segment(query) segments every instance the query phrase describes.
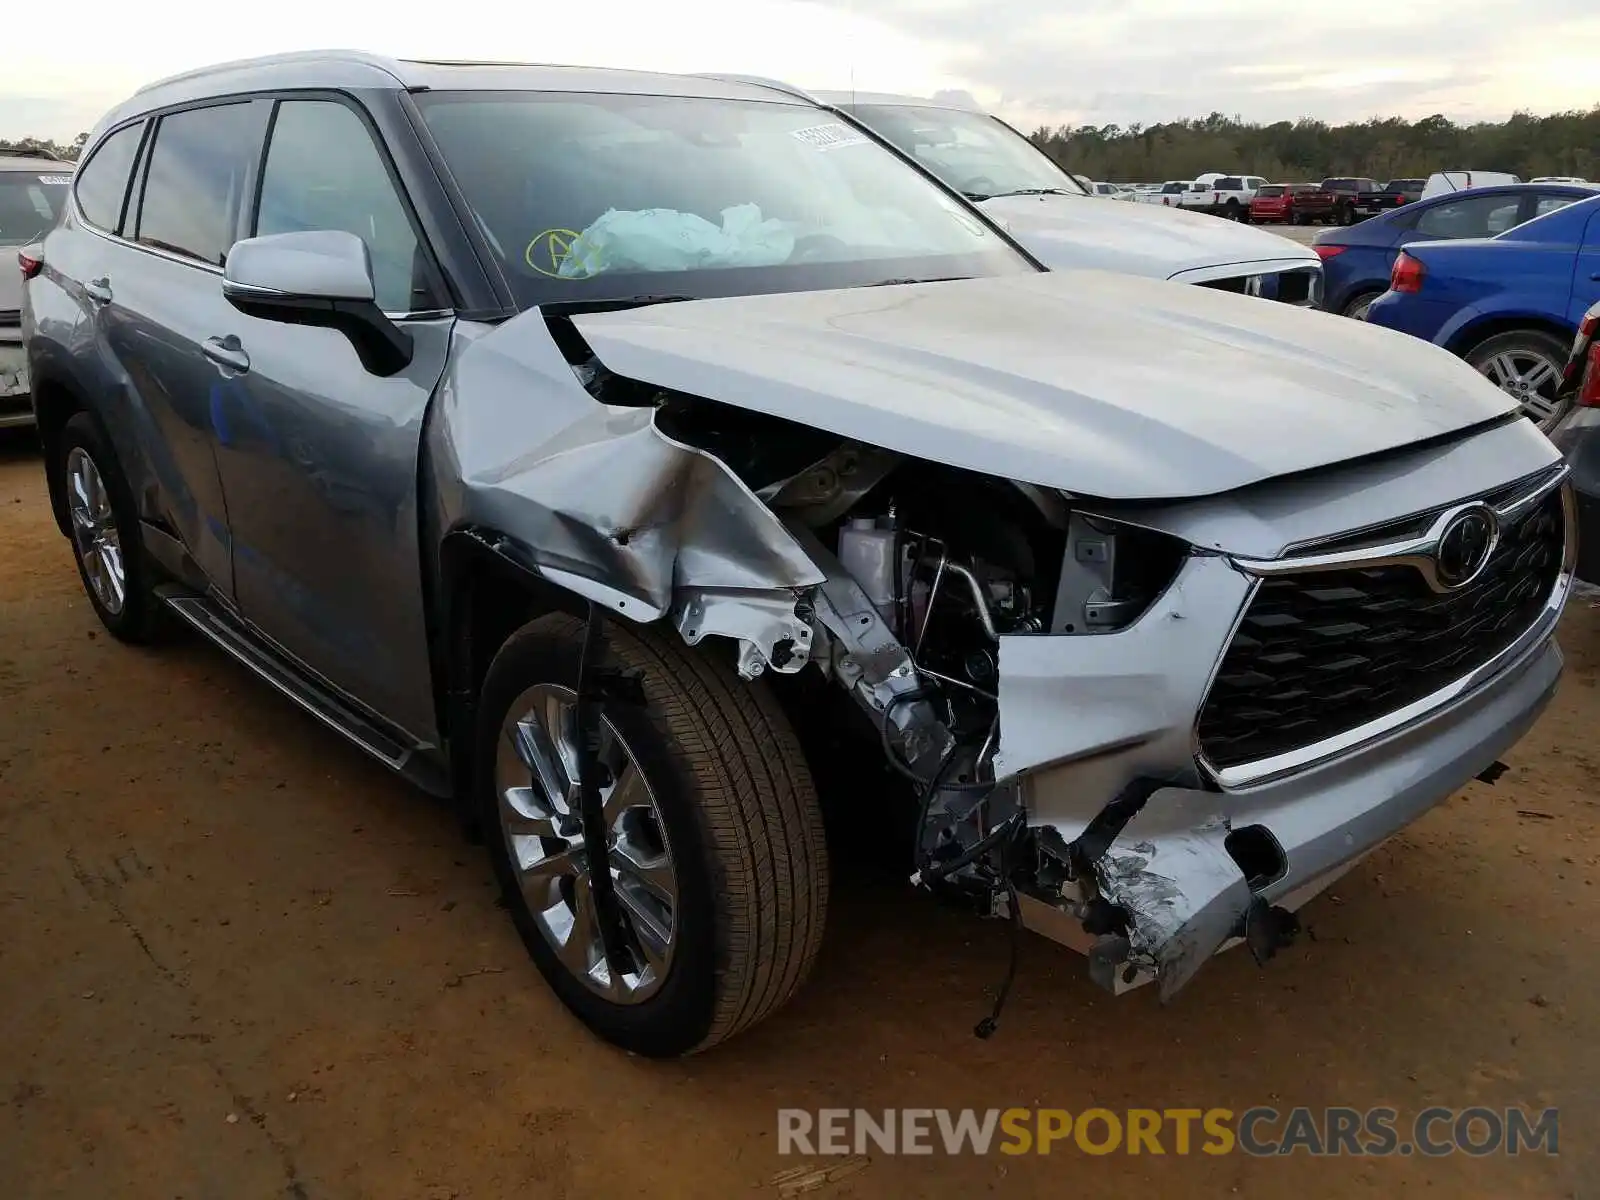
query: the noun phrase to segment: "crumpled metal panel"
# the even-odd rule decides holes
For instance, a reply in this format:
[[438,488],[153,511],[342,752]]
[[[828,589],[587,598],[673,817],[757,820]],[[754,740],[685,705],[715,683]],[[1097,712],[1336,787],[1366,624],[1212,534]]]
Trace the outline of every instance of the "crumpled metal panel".
[[544,327],[524,316],[486,333],[467,333],[441,389],[429,434],[429,462],[439,498],[434,537],[467,525],[502,531],[534,570],[578,594],[641,622],[667,615],[680,588],[762,592],[813,587],[824,577],[764,503],[717,458],[667,437],[654,424],[654,409],[602,405],[584,390]]

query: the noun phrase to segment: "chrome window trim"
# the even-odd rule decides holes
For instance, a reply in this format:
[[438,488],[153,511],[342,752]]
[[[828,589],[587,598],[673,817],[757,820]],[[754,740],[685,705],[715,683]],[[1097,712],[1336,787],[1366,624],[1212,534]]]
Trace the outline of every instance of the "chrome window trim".
[[[1495,509],[1501,517],[1514,516],[1561,486],[1564,527],[1563,563],[1541,613],[1521,636],[1488,661],[1428,695],[1346,731],[1281,754],[1225,768],[1214,766],[1200,749],[1199,722],[1210,696],[1210,682],[1196,716],[1193,736],[1199,768],[1225,792],[1247,789],[1328,763],[1427,720],[1529,658],[1547,642],[1560,619],[1573,586],[1578,548],[1576,498],[1568,479],[1569,469],[1565,465],[1530,491]],[[1299,559],[1233,560],[1233,566],[1258,580],[1268,576],[1369,565],[1414,564],[1415,544],[1420,538],[1397,544],[1411,551],[1409,555],[1392,554],[1393,546],[1379,546]],[[1212,683],[1233,642],[1231,633],[1213,672]],[[1446,516],[1471,506],[1470,502],[1447,509]],[[1235,632],[1248,611],[1248,599],[1235,624]]]

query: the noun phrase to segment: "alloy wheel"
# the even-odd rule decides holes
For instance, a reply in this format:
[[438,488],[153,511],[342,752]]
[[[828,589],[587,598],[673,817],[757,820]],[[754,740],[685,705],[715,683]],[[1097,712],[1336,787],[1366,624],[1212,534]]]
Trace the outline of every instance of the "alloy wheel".
[[122,549],[109,494],[100,471],[90,454],[80,446],[74,446],[68,456],[66,466],[69,516],[73,535],[85,576],[96,599],[105,611],[113,616],[120,615],[126,603],[127,579]]
[[[534,921],[564,967],[591,990],[616,1004],[637,1004],[654,995],[668,975],[677,939],[678,882],[664,824],[652,787],[635,755],[610,720],[601,715],[597,770],[605,831],[611,912],[603,912],[595,885],[595,870],[583,838],[579,796],[575,692],[561,686],[540,684],[526,690],[515,701],[502,725],[496,758],[495,785],[500,825],[520,887]],[[611,921],[625,934],[615,962],[609,959],[601,930]]]
[[1557,397],[1562,365],[1538,350],[1524,347],[1505,350],[1486,359],[1478,367],[1479,371],[1520,403],[1524,415],[1536,423],[1541,430],[1548,431],[1557,423],[1563,408]]

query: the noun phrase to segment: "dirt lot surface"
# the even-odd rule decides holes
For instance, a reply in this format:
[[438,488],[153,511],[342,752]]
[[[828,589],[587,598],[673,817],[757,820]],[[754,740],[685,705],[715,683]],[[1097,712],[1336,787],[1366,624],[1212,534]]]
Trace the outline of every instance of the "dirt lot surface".
[[[146,653],[101,635],[46,507],[35,448],[15,439],[0,444],[0,1180],[2,1197],[228,1198],[779,1197],[797,1193],[777,1177],[798,1167],[844,1167],[836,1179],[812,1177],[818,1197],[1292,1196],[1596,1197],[1597,989],[1600,611],[1577,603],[1562,630],[1571,668],[1556,705],[1515,753],[1498,788],[1474,784],[1366,862],[1304,913],[1313,931],[1263,971],[1239,952],[1214,963],[1167,1009],[1147,990],[1116,1000],[1093,988],[1073,955],[1029,936],[1012,1005],[992,1041],[970,1033],[1005,962],[1004,928],[936,908],[881,871],[844,864],[819,969],[793,1007],[717,1052],[678,1064],[631,1059],[590,1039],[548,994],[493,901],[487,865],[440,807],[397,782],[206,645],[190,640]],[[1413,1114],[1429,1105],[1562,1105],[1561,1156],[1360,1159],[1133,1156],[1088,1157],[1066,1143],[1048,1157],[869,1157],[864,1163],[779,1158],[775,1149],[777,1107],[1206,1107],[1382,1105]]]

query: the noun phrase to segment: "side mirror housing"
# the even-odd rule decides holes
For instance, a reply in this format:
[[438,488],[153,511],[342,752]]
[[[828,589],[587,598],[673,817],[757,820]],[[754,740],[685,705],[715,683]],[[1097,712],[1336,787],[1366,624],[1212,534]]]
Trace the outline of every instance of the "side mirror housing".
[[236,242],[227,256],[222,287],[224,297],[239,311],[259,319],[337,329],[349,339],[365,370],[380,376],[394,375],[410,363],[413,351],[411,335],[394,324],[377,306],[370,258],[366,245],[359,237],[344,231],[305,231],[257,237]]

